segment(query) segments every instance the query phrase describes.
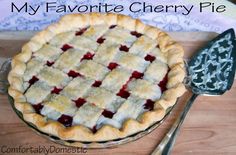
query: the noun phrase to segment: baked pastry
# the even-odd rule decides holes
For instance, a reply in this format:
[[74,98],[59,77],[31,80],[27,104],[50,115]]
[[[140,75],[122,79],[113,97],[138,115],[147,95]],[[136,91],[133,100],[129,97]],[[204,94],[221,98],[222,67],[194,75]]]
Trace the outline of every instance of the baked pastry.
[[64,16],[59,22],[51,25],[44,30],[35,35],[29,42],[24,45],[21,52],[12,59],[12,69],[9,74],[8,79],[10,84],[9,93],[14,99],[14,105],[23,115],[24,120],[33,124],[41,131],[58,137],[64,140],[86,141],[88,142],[113,140],[114,139],[123,138],[138,132],[142,131],[163,118],[167,109],[175,104],[177,98],[183,94],[185,90],[183,80],[185,75],[183,59],[183,50],[181,46],[175,42],[164,32],[154,27],[146,25],[136,19],[124,15],[112,14],[89,13],[91,14],[73,14]]

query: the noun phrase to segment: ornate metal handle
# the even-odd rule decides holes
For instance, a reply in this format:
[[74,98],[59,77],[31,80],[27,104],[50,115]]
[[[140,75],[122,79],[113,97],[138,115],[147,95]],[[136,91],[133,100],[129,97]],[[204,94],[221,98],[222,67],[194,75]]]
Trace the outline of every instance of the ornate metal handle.
[[171,128],[161,142],[152,153],[151,155],[169,155],[174,143],[175,143],[176,137],[177,134],[186,116],[194,101],[198,95],[199,94],[193,94],[190,98],[186,104],[186,105],[183,111],[172,126]]
[[0,93],[2,94],[6,94],[7,92],[7,91],[9,84],[7,78],[8,74],[10,70],[11,64],[10,66],[11,60],[10,58],[6,60],[2,65],[0,69]]

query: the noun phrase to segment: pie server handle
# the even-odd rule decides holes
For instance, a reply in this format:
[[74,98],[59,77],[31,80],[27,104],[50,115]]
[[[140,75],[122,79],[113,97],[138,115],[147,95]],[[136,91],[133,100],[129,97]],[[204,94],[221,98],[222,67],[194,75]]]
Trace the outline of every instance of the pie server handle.
[[152,153],[151,155],[169,155],[174,143],[175,143],[176,137],[185,118],[193,103],[196,98],[197,98],[198,94],[194,94],[194,92],[192,95],[186,104],[186,105],[183,111],[182,112],[178,117],[174,123],[171,128],[161,142],[155,149]]

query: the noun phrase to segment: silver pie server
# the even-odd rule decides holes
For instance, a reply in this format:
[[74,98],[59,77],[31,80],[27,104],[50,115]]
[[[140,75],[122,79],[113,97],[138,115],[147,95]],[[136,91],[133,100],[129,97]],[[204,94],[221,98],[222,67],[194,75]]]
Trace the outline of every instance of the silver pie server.
[[236,64],[236,45],[235,34],[233,29],[229,29],[221,34],[211,41],[196,54],[187,64],[187,71],[186,86],[192,91],[192,95],[184,107],[183,112],[179,115],[174,123],[160,143],[152,153],[152,155],[169,155],[175,142],[178,132],[188,112],[194,101],[198,95],[205,95],[212,96],[221,95],[231,88],[234,81],[235,72]]

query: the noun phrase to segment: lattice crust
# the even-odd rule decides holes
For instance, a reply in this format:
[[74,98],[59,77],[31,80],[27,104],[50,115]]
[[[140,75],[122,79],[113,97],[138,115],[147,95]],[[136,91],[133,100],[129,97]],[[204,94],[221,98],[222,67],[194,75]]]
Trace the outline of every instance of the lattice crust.
[[122,127],[121,126],[122,124],[116,120],[105,117],[102,115],[101,115],[97,121],[97,127],[100,128],[104,125],[108,125],[118,128],[118,129]]
[[129,52],[136,55],[143,57],[145,57],[150,51],[156,47],[158,42],[157,41],[150,38],[146,36],[141,36],[141,37],[137,39],[137,40],[130,49]]
[[115,61],[116,62],[121,66],[124,68],[125,68],[131,71],[137,71],[142,73],[148,65],[150,63],[144,60],[144,59],[132,54],[123,52],[124,53],[120,52],[117,57]]
[[68,32],[63,32],[58,34],[53,37],[53,39],[51,39],[49,43],[54,46],[59,47],[61,47],[65,44],[71,41],[74,37],[75,32],[74,31],[70,31]]
[[182,82],[185,74],[183,67],[183,49],[176,43],[170,39],[168,35],[154,27],[148,26],[135,19],[123,15],[91,13],[92,14],[80,14],[66,15],[57,23],[50,26],[46,29],[35,36],[22,48],[22,52],[13,58],[12,63],[12,68],[8,78],[10,84],[9,93],[15,100],[15,107],[22,112],[25,120],[34,124],[41,131],[58,137],[65,140],[88,141],[101,141],[122,138],[140,131],[144,130],[154,123],[162,119],[167,108],[173,105],[178,97],[181,96],[185,89]]
[[111,100],[113,101],[108,104],[107,103],[105,109],[107,109],[107,110],[112,112],[115,113],[116,113],[119,108],[120,107],[123,102],[124,104],[125,99],[118,96],[116,96],[115,99]]
[[98,63],[102,64],[106,66],[110,64],[109,63],[113,61],[119,51],[119,45],[114,44],[111,42],[105,40],[105,41],[100,47],[99,45],[97,52],[96,50],[96,55],[95,55],[93,60],[97,62]]
[[87,51],[76,49],[69,49],[68,51],[62,54],[61,55],[58,60],[56,60],[54,67],[58,68],[59,70],[63,70],[64,72],[68,72],[75,66],[79,63],[80,63],[80,61],[86,52]]
[[155,48],[151,50],[149,54],[155,57],[156,59],[157,60],[158,60],[166,64],[167,64],[167,57],[166,53],[161,52],[160,48]]
[[101,108],[105,108],[108,104],[109,105],[114,99],[115,101],[116,95],[108,91],[103,88],[92,88],[87,95],[86,100],[91,103],[92,103]]
[[51,119],[56,120],[63,114],[65,115],[74,116],[76,111],[77,111],[77,107],[75,105],[68,97],[61,95],[56,95],[58,96],[53,96],[50,100],[50,101],[43,102],[44,106],[41,112],[41,113]]
[[86,77],[97,80],[102,80],[109,71],[107,68],[102,65],[90,60],[83,60],[85,61],[81,62],[81,65],[75,67],[74,70]]
[[152,62],[146,70],[144,75],[144,79],[148,81],[150,81],[154,83],[159,83],[165,76],[167,74],[168,68],[167,64],[160,61],[156,61]]
[[94,81],[90,79],[86,79],[81,77],[77,77],[79,78],[76,78],[71,81],[70,82],[62,91],[61,94],[69,97],[70,99],[75,100],[79,98],[82,98],[86,93],[89,89],[93,83]]
[[37,82],[28,89],[25,94],[27,102],[31,103],[32,104],[36,104],[40,103],[50,94],[51,90],[52,87],[51,87],[44,82],[40,81]]
[[104,88],[113,92],[118,93],[118,92],[122,87],[129,79],[131,75],[131,72],[122,68],[117,68],[113,70],[112,70],[105,78],[102,83],[101,87],[105,87]]
[[83,34],[83,36],[87,37],[95,41],[97,41],[97,39],[103,35],[107,30],[108,32],[109,27],[106,25],[93,25],[95,26],[90,26]]
[[90,52],[89,51],[95,52],[98,47],[98,43],[89,38],[82,36],[77,36],[79,37],[74,37],[74,38],[69,44],[75,47],[76,48]]
[[105,39],[106,37],[106,40],[115,44],[120,44],[129,46],[136,40],[136,36],[135,38],[134,36],[130,34],[130,31],[123,29],[125,28],[119,27],[118,26],[113,29],[109,30],[104,36]]
[[140,79],[136,80],[132,80],[128,85],[128,89],[131,93],[132,94],[143,99],[147,99],[156,100],[160,98],[161,94],[161,90],[159,86],[148,81]]
[[38,76],[40,80],[41,78],[41,80],[46,82],[48,85],[53,86],[57,86],[62,87],[66,85],[70,79],[66,74],[61,71],[57,69],[45,66],[39,73]]
[[76,113],[73,120],[74,120],[73,123],[76,124],[81,124],[87,126],[85,127],[93,128],[96,124],[97,121],[103,110],[104,109],[102,109],[98,107],[93,104],[92,104],[89,103],[85,104],[81,107],[79,109]]
[[[33,76],[39,73],[39,72],[44,66],[44,62],[42,62],[42,61],[35,58],[33,58],[26,64],[26,68],[25,73],[23,76],[23,80],[25,81],[29,81],[32,77]],[[38,67],[35,67],[36,66]]]
[[47,61],[51,62],[56,60],[60,55],[61,51],[62,52],[60,48],[57,48],[53,46],[49,45],[44,45],[41,49],[34,53],[34,56],[46,62]]
[[144,109],[143,106],[145,104],[145,100],[139,99],[140,98],[131,97],[125,101],[121,106],[113,117],[113,119],[117,121],[121,124],[127,119],[131,118],[136,119],[139,115],[140,114],[141,114]]

